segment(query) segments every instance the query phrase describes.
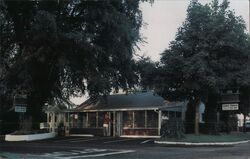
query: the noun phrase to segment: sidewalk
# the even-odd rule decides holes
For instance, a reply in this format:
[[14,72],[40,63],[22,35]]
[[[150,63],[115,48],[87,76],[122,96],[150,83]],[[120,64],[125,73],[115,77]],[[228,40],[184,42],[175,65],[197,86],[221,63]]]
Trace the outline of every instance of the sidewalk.
[[155,140],[154,143],[159,144],[171,146],[177,145],[175,146],[232,146],[238,144],[246,143],[250,142],[250,133],[242,134],[244,133],[238,133],[236,134],[230,134],[212,135],[201,135],[187,134],[184,139],[163,138]]
[[158,144],[162,144],[170,146],[175,146],[173,145],[178,146],[231,146],[239,144],[247,143],[250,142],[250,140],[245,140],[245,141],[229,142],[204,142],[199,143],[185,142],[177,142],[161,141],[154,141],[154,143]]

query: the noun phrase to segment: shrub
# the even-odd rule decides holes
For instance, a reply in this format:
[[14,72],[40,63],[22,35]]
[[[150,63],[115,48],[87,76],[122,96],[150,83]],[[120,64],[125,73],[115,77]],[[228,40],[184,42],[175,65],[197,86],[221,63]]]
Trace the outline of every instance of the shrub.
[[184,138],[184,134],[185,130],[184,128],[184,124],[182,120],[178,118],[173,118],[163,122],[161,129],[161,137],[166,138],[172,138],[179,139]]

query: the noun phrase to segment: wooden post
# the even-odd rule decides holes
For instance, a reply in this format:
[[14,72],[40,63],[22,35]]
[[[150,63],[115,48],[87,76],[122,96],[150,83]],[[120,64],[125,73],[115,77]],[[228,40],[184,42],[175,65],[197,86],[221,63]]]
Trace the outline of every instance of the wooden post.
[[113,113],[113,122],[112,120],[113,124],[113,136],[116,136],[116,119],[115,110]]
[[[108,136],[111,136],[111,123],[112,125],[111,121],[109,121],[108,128]],[[109,119],[111,119],[111,112],[108,112]]]
[[135,112],[133,110],[132,115],[132,119],[133,123],[132,124],[132,128],[135,128]]
[[243,119],[243,132],[246,133],[246,115],[247,114],[243,113],[244,118]]
[[159,110],[158,115],[158,134],[160,137],[161,133],[160,135],[161,128],[162,116],[162,112],[163,111]]
[[89,121],[88,123],[89,119],[88,112],[86,112],[86,126],[88,129],[89,125]]
[[98,125],[99,118],[99,114],[100,113],[96,112],[96,128],[100,127]]
[[122,121],[121,123],[122,119],[121,120],[122,115],[121,117],[122,112],[117,112],[117,136],[121,136],[121,131]]
[[47,111],[46,115],[47,113],[47,123],[49,131],[50,132],[49,126],[50,124],[49,117],[49,113]]
[[52,116],[52,125],[51,123],[52,127],[52,132],[55,132],[55,113],[53,111]]

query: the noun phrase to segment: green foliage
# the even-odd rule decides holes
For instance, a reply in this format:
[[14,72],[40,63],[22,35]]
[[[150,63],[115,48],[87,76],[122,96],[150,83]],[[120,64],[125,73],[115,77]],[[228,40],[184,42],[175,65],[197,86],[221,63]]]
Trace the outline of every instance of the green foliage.
[[184,138],[184,134],[185,130],[183,121],[181,119],[173,118],[174,119],[170,119],[166,121],[162,124],[161,131],[161,137],[164,138],[169,138],[180,139]]
[[249,83],[247,68],[249,61],[249,37],[246,32],[245,24],[241,17],[235,16],[233,11],[228,10],[229,3],[225,0],[220,5],[217,0],[215,0],[210,4],[203,5],[196,1],[192,1],[189,6],[187,12],[187,17],[184,23],[178,30],[175,40],[171,42],[169,49],[166,49],[162,55],[161,62],[161,66],[158,73],[159,75],[156,85],[158,92],[164,97],[168,99],[190,99],[196,96],[200,97],[202,101],[206,102],[208,92],[218,93],[220,89]]
[[140,82],[140,86],[145,90],[149,89],[152,90],[154,85],[154,81],[155,75],[157,68],[157,63],[153,62],[149,57],[141,57],[137,62],[137,66],[138,72],[140,79],[139,77]]
[[80,1],[76,0],[70,1],[12,1],[2,0],[0,6],[1,30],[1,63],[0,85],[8,86],[5,88],[1,88],[0,92],[9,91],[9,94],[24,93],[41,98],[41,102],[51,99],[55,97],[62,98],[67,98],[72,95],[77,96],[84,94],[87,90],[91,97],[110,93],[111,88],[120,88],[127,89],[132,87],[137,82],[138,78],[135,73],[136,65],[133,56],[133,49],[137,42],[141,41],[139,30],[142,24],[142,15],[139,6],[140,0],[110,1]]
[[9,110],[12,105],[13,94],[28,94],[28,108],[25,114],[33,117],[34,123],[46,120],[41,114],[44,103],[47,102],[52,103],[58,99],[66,101],[71,96],[81,96],[87,92],[92,97],[109,94],[112,88],[125,90],[133,87],[138,80],[136,72],[137,67],[133,55],[135,44],[141,41],[139,30],[142,24],[142,16],[139,6],[140,0],[112,0],[98,1],[72,0],[68,1],[62,0],[37,0],[31,1],[27,0],[19,1],[0,0],[0,97],[1,114]]

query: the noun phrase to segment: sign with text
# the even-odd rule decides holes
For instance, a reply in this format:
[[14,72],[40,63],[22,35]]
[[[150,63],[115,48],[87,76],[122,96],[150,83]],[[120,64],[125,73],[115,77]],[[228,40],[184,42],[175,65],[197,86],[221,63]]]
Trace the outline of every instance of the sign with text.
[[27,102],[27,95],[16,95],[15,94],[13,103],[15,110],[15,112],[21,113],[25,113],[26,112]]
[[24,106],[15,106],[15,112],[23,113],[26,112],[26,107]]
[[235,103],[231,104],[222,104],[222,110],[224,111],[235,110],[239,110],[239,104]]

